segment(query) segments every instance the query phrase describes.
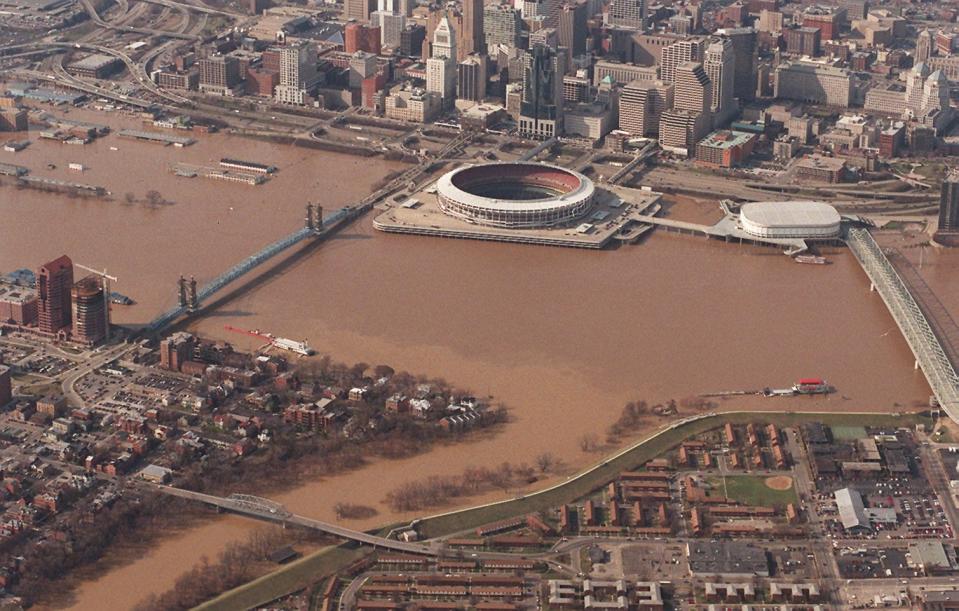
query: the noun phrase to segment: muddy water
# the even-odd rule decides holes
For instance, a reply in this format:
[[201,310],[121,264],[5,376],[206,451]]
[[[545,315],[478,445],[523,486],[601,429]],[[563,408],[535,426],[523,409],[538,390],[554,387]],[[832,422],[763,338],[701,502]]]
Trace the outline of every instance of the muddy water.
[[[111,199],[74,199],[10,187],[0,187],[0,213],[6,224],[11,217],[15,222],[4,227],[0,248],[0,270],[7,271],[16,267],[35,267],[66,252],[75,262],[107,270],[120,279],[114,288],[136,300],[137,306],[114,308],[114,320],[124,323],[142,323],[176,303],[176,282],[179,274],[195,274],[201,284],[261,247],[303,226],[306,201],[318,202],[329,211],[364,197],[372,185],[390,172],[403,169],[404,164],[381,162],[373,164],[361,157],[331,154],[221,134],[197,136],[197,144],[183,148],[131,141],[112,134],[89,145],[67,145],[43,140],[31,133],[32,145],[17,154],[0,152],[0,161],[27,167],[34,175],[109,188]],[[215,167],[223,156],[275,165],[280,169],[272,179],[257,187],[209,179],[176,177],[170,170],[176,162]],[[138,119],[73,110],[67,118],[111,124],[113,128],[145,129]],[[157,191],[167,203],[152,207],[145,202],[147,191]],[[70,162],[82,163],[86,169],[80,172],[67,169]],[[128,205],[127,193],[139,202]],[[171,130],[167,134],[185,135]]]
[[[376,233],[366,217],[314,252],[196,324],[197,331],[242,343],[242,336],[224,331],[223,324],[264,329],[281,336],[308,338],[322,353],[347,362],[362,361],[442,377],[482,395],[491,394],[511,407],[514,420],[499,433],[402,461],[380,462],[346,475],[323,478],[275,497],[297,513],[331,520],[335,502],[346,500],[376,506],[381,514],[358,527],[412,516],[392,515],[381,499],[395,485],[431,474],[455,474],[468,465],[529,462],[545,450],[562,457],[568,471],[599,458],[581,451],[578,442],[584,433],[603,434],[627,400],[666,401],[705,392],[787,386],[802,376],[823,376],[840,391],[829,398],[773,399],[749,398],[723,404],[723,408],[857,410],[898,410],[928,396],[928,390],[887,312],[850,255],[837,253],[831,266],[801,266],[772,251],[740,247],[657,233],[641,245],[598,252],[387,235]],[[17,220],[18,232],[0,245],[0,270],[30,264],[65,251],[120,273],[121,286],[142,304],[124,315],[129,322],[143,322],[171,300],[173,281],[184,270],[205,278],[296,224],[302,200],[330,194],[344,201],[361,193],[385,170],[381,164],[296,150],[281,151],[220,136],[236,148],[229,155],[279,164],[281,172],[268,186],[250,187],[136,171],[137,179],[101,170],[111,151],[90,160],[84,182],[116,182],[115,191],[157,189],[178,203],[160,211],[0,191],[2,213],[38,210],[82,231],[77,235],[61,227],[42,240],[39,221]],[[176,573],[254,526],[238,518],[219,518],[159,543],[152,552],[79,587],[76,608],[128,607],[145,595],[170,588]],[[217,160],[221,154],[212,141],[189,150],[149,148],[162,156]],[[36,168],[52,145],[41,144],[17,160]],[[711,213],[697,204],[685,213],[705,220]]]

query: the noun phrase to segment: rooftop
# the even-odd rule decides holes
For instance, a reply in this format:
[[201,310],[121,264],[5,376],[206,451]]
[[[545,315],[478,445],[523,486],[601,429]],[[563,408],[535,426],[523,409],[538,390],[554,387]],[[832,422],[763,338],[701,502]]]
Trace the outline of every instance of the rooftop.
[[728,130],[722,130],[711,133],[698,144],[712,147],[725,149],[743,145],[755,137],[750,133]]
[[840,222],[840,217],[837,211],[831,205],[820,202],[810,201],[798,201],[780,202],[751,202],[743,205],[741,209],[741,215],[753,222],[768,227],[814,227],[835,225]]
[[116,61],[116,58],[103,54],[93,54],[71,64],[69,67],[94,70],[108,65]]
[[802,158],[796,162],[797,167],[818,168],[823,168],[837,171],[842,169],[846,164],[845,160],[838,158],[826,157],[818,155],[813,155]]

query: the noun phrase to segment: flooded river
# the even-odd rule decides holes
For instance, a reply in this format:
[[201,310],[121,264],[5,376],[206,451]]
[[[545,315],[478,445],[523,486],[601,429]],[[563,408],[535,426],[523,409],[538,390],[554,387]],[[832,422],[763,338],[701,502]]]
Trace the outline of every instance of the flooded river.
[[[342,476],[322,478],[275,497],[297,513],[332,521],[334,503],[345,500],[376,506],[381,514],[355,526],[368,526],[410,516],[393,515],[382,502],[386,492],[400,483],[434,474],[455,474],[468,465],[531,462],[538,453],[551,451],[571,470],[600,458],[580,450],[578,440],[587,432],[603,437],[625,402],[642,398],[652,403],[717,391],[789,386],[803,376],[824,376],[839,392],[827,398],[764,399],[751,397],[723,404],[723,408],[896,411],[928,397],[929,392],[890,316],[849,253],[838,252],[829,266],[797,265],[777,252],[657,233],[641,245],[599,252],[379,234],[365,217],[295,264],[194,324],[199,332],[242,344],[244,337],[224,331],[224,324],[267,330],[282,337],[307,338],[321,353],[346,362],[361,361],[443,378],[509,405],[514,420],[499,433],[404,460],[381,462]],[[32,267],[65,251],[80,263],[107,268],[121,278],[117,288],[141,302],[116,318],[139,325],[172,303],[177,275],[194,272],[200,282],[298,225],[306,199],[326,201],[331,208],[363,196],[373,182],[398,166],[215,135],[181,151],[110,138],[83,151],[91,168],[82,179],[120,193],[156,188],[177,204],[156,209],[93,201],[85,202],[9,189],[0,190],[0,212],[15,223],[0,242],[0,269]],[[126,608],[148,594],[169,588],[178,572],[253,528],[256,524],[233,517],[219,518],[159,542],[150,553],[79,586],[75,609]],[[172,160],[199,163],[224,155],[279,165],[279,175],[265,186],[251,187],[172,177],[166,169]],[[51,158],[65,160],[63,146],[37,142],[12,162],[40,169]],[[699,218],[709,212],[693,207],[687,212]]]

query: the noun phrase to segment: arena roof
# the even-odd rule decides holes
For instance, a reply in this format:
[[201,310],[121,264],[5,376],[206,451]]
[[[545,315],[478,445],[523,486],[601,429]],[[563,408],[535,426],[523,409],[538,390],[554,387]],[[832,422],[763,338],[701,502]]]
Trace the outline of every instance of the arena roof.
[[825,203],[813,201],[791,201],[789,202],[755,202],[744,204],[741,209],[741,216],[754,224],[772,228],[797,227],[817,227],[834,225],[839,223],[841,219],[835,208]]

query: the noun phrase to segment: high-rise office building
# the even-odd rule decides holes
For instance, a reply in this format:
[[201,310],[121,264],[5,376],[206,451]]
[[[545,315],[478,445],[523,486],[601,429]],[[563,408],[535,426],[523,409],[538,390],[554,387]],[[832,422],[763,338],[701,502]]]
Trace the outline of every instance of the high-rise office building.
[[427,92],[438,94],[442,99],[445,106],[451,105],[455,97],[456,87],[456,67],[457,45],[456,36],[448,17],[443,16],[434,30],[432,41],[432,56],[426,61],[426,88]]
[[756,65],[757,39],[756,31],[752,28],[729,28],[718,30],[716,33],[732,40],[734,55],[734,97],[744,102],[755,98],[757,87]]
[[529,33],[529,47],[540,45],[547,46],[555,50],[559,45],[558,31],[554,28],[542,27]]
[[732,41],[726,38],[713,40],[706,49],[703,67],[711,83],[711,111],[713,115],[714,125],[723,125],[735,114],[736,104],[734,96],[735,60]]
[[369,21],[370,13],[378,9],[376,0],[344,0],[344,5],[343,16],[345,20],[355,20],[364,22]]
[[632,81],[623,88],[619,98],[619,129],[626,131],[633,135],[654,137],[658,135],[662,113],[673,106],[674,96],[674,86],[658,80],[652,81]]
[[545,139],[560,135],[562,131],[563,98],[562,77],[565,72],[565,54],[560,54],[546,46],[535,46],[524,56],[522,101],[520,107],[519,132],[523,137]]
[[275,99],[281,103],[301,105],[305,104],[306,99],[318,82],[316,47],[307,40],[303,40],[291,43],[282,49],[280,63],[279,83],[275,91]]
[[443,16],[439,21],[433,33],[432,39],[431,56],[435,58],[447,58],[455,60],[457,55],[457,45],[456,34],[448,16]]
[[693,151],[697,142],[708,133],[711,126],[711,84],[701,63],[694,62],[685,62],[677,66],[675,73],[674,96],[673,108],[662,113],[660,123],[659,143],[664,149],[687,155]]
[[914,61],[914,65],[925,62],[931,57],[934,44],[933,33],[928,29],[924,29],[917,37]]
[[504,45],[511,48],[520,47],[521,20],[519,11],[508,4],[487,4],[484,8],[484,33],[487,51],[499,45]]
[[486,44],[484,30],[484,5],[483,0],[462,0],[463,22],[463,35],[460,43],[466,54],[485,54]]
[[558,26],[558,38],[560,46],[567,48],[571,59],[583,55],[586,51],[587,25],[587,4],[582,1],[564,3],[559,11]]
[[665,47],[662,51],[660,77],[663,82],[673,82],[676,77],[676,70],[678,66],[686,62],[694,62],[701,63],[704,59],[706,44],[706,38],[697,37],[680,40]]
[[457,65],[457,98],[470,101],[481,102],[486,96],[487,70],[486,59],[484,55],[472,54]]
[[951,233],[955,232],[959,232],[959,170],[952,170],[942,182],[938,223],[938,231]]
[[426,29],[422,25],[416,24],[408,24],[400,36],[400,53],[405,56],[410,57],[418,57],[422,55],[423,44],[425,40]]
[[64,255],[41,267],[37,275],[38,309],[38,325],[41,332],[50,333],[56,333],[70,325],[71,313],[71,290],[73,283],[73,264],[69,257]]
[[373,26],[379,27],[380,35],[380,46],[392,49],[399,48],[401,43],[401,35],[406,25],[406,17],[400,13],[391,11],[374,11],[370,17],[370,21]]
[[709,114],[712,106],[712,85],[701,63],[689,61],[679,65],[676,70],[674,108],[681,110],[687,110]]
[[344,30],[344,49],[346,53],[352,54],[358,51],[363,51],[379,55],[381,51],[381,37],[379,29],[362,23],[352,22],[347,24]]
[[109,308],[105,296],[101,280],[95,276],[87,276],[76,283],[71,290],[72,329],[71,334],[74,340],[90,345],[98,343],[106,337],[109,321]]
[[609,6],[608,21],[609,25],[623,26],[640,30],[644,30],[647,14],[647,7],[646,0],[612,0]]

